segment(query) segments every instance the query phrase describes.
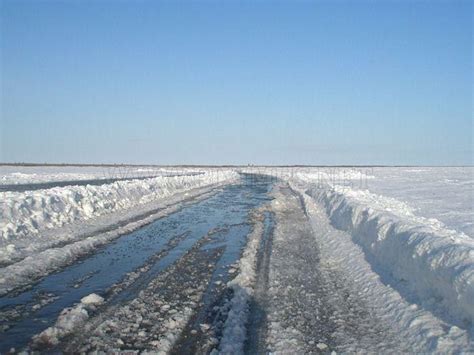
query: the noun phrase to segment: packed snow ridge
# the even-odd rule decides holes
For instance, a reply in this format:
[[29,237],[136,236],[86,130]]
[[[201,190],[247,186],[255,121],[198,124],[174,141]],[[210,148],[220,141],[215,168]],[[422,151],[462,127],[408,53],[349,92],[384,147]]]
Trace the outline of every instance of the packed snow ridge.
[[[229,281],[228,285],[233,291],[233,295],[228,304],[229,312],[225,323],[222,337],[219,347],[219,352],[215,348],[211,354],[215,355],[219,353],[225,354],[243,354],[245,341],[247,337],[246,329],[249,313],[249,303],[254,291],[254,287],[256,276],[257,255],[264,229],[263,217],[260,214],[260,218],[257,217],[252,233],[249,235],[246,247],[239,262],[239,273],[233,280]],[[263,212],[260,209],[259,213]]]
[[89,317],[89,312],[95,311],[96,307],[101,305],[104,301],[102,297],[94,293],[82,298],[79,304],[69,308],[64,309],[59,316],[54,326],[48,328],[33,338],[33,343],[46,343],[52,346],[59,344],[59,339],[64,336],[71,333],[86,322]]

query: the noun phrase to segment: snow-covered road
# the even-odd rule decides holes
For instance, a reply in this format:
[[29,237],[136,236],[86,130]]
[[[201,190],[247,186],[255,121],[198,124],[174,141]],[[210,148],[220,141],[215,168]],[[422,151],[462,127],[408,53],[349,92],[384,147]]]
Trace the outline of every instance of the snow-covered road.
[[[114,197],[113,189],[121,188],[121,196],[134,196],[124,208],[102,213],[100,205],[91,220],[78,218],[66,226],[32,229],[23,235],[27,241],[42,236],[46,244],[36,243],[26,255],[10,253],[11,258],[0,274],[4,296],[0,298],[0,351],[28,349],[74,352],[83,351],[137,350],[177,354],[190,353],[234,354],[243,353],[328,353],[332,352],[417,353],[435,352],[454,353],[474,352],[472,317],[474,255],[472,238],[426,218],[407,213],[403,203],[365,190],[342,189],[331,184],[315,184],[309,174],[283,174],[277,177],[269,171],[255,175],[246,175],[238,182],[230,170],[214,181],[205,176],[189,176],[180,180],[151,179],[97,190],[96,195]],[[62,228],[75,228],[86,224],[93,233],[84,239],[78,234],[59,243],[52,237]],[[170,192],[157,195],[158,184],[168,184]],[[112,222],[104,232],[96,229],[106,224],[102,220]],[[40,194],[70,192],[55,189]],[[14,234],[9,243],[22,239]],[[146,197],[149,190],[156,195]]]
[[[320,247],[320,251],[323,274],[327,276],[333,285],[326,292],[336,311],[337,327],[333,334],[340,340],[336,350],[346,352],[358,351],[370,349],[377,353],[396,352],[460,352],[474,349],[472,341],[472,330],[467,322],[463,325],[464,329],[460,329],[452,319],[448,320],[433,309],[439,310],[441,301],[433,307],[409,294],[398,279],[377,264],[353,239],[349,233],[334,228],[322,205],[317,203],[312,197],[300,190],[298,193],[302,200],[317,243]],[[347,304],[346,300],[352,300],[355,304]],[[366,319],[361,324],[360,319]]]
[[275,220],[276,224],[270,265],[268,301],[268,320],[267,349],[279,353],[309,353],[321,351],[351,352],[356,351],[383,352],[402,352],[406,350],[401,339],[393,329],[376,310],[371,301],[362,295],[352,282],[352,275],[345,272],[335,261],[321,252],[322,238],[333,238],[336,231],[316,215],[311,214],[313,224],[305,213],[305,206],[299,195],[286,186],[276,187],[275,196],[272,206],[276,215]]
[[[0,298],[3,332],[0,336],[1,351],[6,351],[13,347],[21,349],[37,333],[31,346],[38,349],[78,347],[86,349],[133,348],[145,350],[171,349],[187,326],[187,333],[202,332],[199,336],[204,339],[205,327],[201,329],[200,324],[212,323],[211,314],[216,302],[221,304],[227,296],[226,282],[235,275],[237,269],[235,264],[239,259],[252,225],[263,221],[249,212],[269,199],[267,195],[269,184],[258,185],[230,185],[202,198],[179,204],[171,214],[162,215],[154,222],[131,233],[126,234],[59,272],[45,277],[38,283],[27,288]],[[98,293],[106,299],[99,312],[94,305],[80,303],[90,293]],[[122,332],[105,331],[114,321]],[[184,349],[195,347],[194,343],[183,341],[178,344]],[[203,340],[202,347],[214,344]],[[88,334],[86,338],[80,338],[78,334]],[[64,337],[68,337],[65,343],[60,342]],[[191,316],[197,320],[191,324]],[[206,338],[212,339],[209,333]]]

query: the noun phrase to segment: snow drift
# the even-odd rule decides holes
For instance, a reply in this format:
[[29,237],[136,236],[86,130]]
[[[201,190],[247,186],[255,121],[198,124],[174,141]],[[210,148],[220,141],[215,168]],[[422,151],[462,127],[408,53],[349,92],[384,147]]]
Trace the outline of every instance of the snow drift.
[[388,274],[390,280],[397,282],[399,287],[417,302],[432,310],[431,305],[441,305],[442,314],[454,322],[469,328],[474,319],[474,241],[462,233],[447,229],[441,222],[431,219],[415,216],[407,205],[393,199],[373,194],[365,190],[353,190],[346,187],[342,188],[320,187],[308,185],[306,192],[324,207],[332,223],[336,228],[349,232],[356,243],[362,247],[367,258],[383,277]]
[[112,212],[126,209],[149,202],[158,198],[164,198],[176,192],[203,186],[236,178],[236,173],[229,171],[221,171],[199,175],[189,176],[159,177],[142,180],[136,180],[118,181],[111,184],[96,186],[78,186],[58,187],[50,189],[24,192],[0,192],[0,247],[24,236],[37,235],[43,230],[59,227],[77,220],[86,220]]
[[[76,258],[86,254],[122,235],[126,234],[178,209],[182,202],[189,198],[194,199],[205,198],[213,188],[238,181],[238,174],[228,170],[208,170],[206,174],[175,177],[161,177],[143,180],[122,181],[100,186],[75,186],[20,193],[0,193],[4,200],[0,200],[1,214],[0,263],[4,264],[0,279],[0,294],[4,294],[18,287],[27,285],[32,281],[72,263]],[[6,194],[12,199],[5,199]]]

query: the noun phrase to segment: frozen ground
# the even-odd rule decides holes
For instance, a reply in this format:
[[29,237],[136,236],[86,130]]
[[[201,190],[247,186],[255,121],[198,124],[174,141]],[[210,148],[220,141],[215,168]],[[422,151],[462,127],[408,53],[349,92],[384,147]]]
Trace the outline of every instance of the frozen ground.
[[[57,351],[132,350],[171,353],[328,353],[332,352],[417,353],[474,353],[474,240],[472,236],[472,168],[378,168],[360,169],[251,167],[243,169],[220,169],[218,174],[202,168],[202,174],[123,181],[97,186],[68,186],[42,190],[4,193],[3,210],[9,211],[3,237],[0,310],[2,353],[12,347]],[[63,198],[80,194],[82,201]]]

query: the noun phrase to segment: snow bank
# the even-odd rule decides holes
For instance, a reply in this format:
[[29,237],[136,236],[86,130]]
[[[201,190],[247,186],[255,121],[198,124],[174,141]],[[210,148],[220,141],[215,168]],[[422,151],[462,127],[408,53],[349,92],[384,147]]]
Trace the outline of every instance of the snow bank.
[[24,192],[0,192],[0,247],[5,254],[14,247],[15,240],[30,236],[38,236],[44,230],[60,227],[78,220],[87,220],[109,213],[141,205],[159,198],[165,198],[176,192],[209,185],[220,182],[236,179],[237,173],[228,170],[226,171],[209,171],[201,175],[187,176],[159,177],[142,180],[136,180],[118,181],[111,184],[96,186],[78,186],[58,187],[50,189]]
[[[314,234],[320,248],[321,258],[326,266],[322,269],[330,273],[338,269],[338,277],[342,276],[348,280],[345,284],[351,287],[361,300],[372,308],[372,316],[385,321],[391,331],[400,339],[395,347],[390,346],[394,352],[427,353],[437,352],[447,354],[474,351],[474,344],[469,337],[469,332],[449,323],[444,322],[423,308],[403,298],[394,287],[383,282],[368,261],[361,247],[353,242],[348,233],[332,227],[323,207],[302,191],[299,190],[312,225]],[[350,339],[344,331],[344,323],[338,323],[338,327],[343,328],[334,330],[333,336],[346,346],[338,349],[343,353],[350,353],[363,348],[363,339]],[[385,353],[387,348],[379,342],[376,353]],[[331,301],[336,302],[336,309],[339,302],[338,297],[329,292]],[[344,318],[348,317],[348,311],[344,310]],[[355,311],[350,308],[349,313]]]
[[31,281],[50,273],[72,263],[75,259],[88,253],[120,236],[131,232],[159,218],[174,212],[181,207],[183,202],[189,199],[195,200],[203,199],[209,196],[215,187],[234,182],[233,177],[238,178],[233,174],[225,174],[232,180],[215,179],[208,179],[209,184],[199,188],[182,188],[163,198],[157,198],[151,202],[114,212],[88,220],[80,220],[60,228],[41,230],[39,234],[26,235],[22,238],[15,238],[10,241],[0,240],[0,261],[6,265],[0,274],[0,295],[3,295],[18,287],[28,285]]
[[362,247],[369,261],[383,273],[390,275],[391,279],[396,280],[421,303],[431,309],[441,307],[442,312],[456,323],[469,326],[474,321],[474,241],[466,235],[448,229],[439,221],[415,216],[409,206],[393,199],[373,194],[365,190],[353,190],[349,188],[327,187],[319,188],[314,186],[305,191],[324,207],[332,223],[336,228],[347,231],[351,234],[354,241]]

